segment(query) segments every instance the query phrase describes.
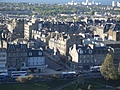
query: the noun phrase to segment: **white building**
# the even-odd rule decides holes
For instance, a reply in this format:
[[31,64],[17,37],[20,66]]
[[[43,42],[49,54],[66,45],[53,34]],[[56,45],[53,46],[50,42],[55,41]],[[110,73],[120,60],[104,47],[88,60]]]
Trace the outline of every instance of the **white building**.
[[32,72],[45,72],[45,70],[47,67],[47,65],[45,65],[45,56],[44,56],[42,51],[40,50],[35,50],[29,49],[28,52],[28,65],[27,65],[29,70]]
[[9,72],[8,71],[6,64],[7,62],[7,53],[5,48],[0,48],[0,75],[2,74],[6,75],[4,74]]
[[112,1],[112,7],[113,7],[117,6],[115,5],[115,1]]
[[7,57],[6,49],[4,48],[0,48],[0,67],[6,67]]
[[75,2],[73,1],[75,0],[70,1],[72,2],[68,2],[68,5],[77,5],[79,3]]
[[84,1],[86,2],[82,2],[82,5],[101,5],[101,3],[99,2],[95,2],[94,0],[91,2],[88,0]]
[[120,2],[117,2],[117,7],[120,7]]

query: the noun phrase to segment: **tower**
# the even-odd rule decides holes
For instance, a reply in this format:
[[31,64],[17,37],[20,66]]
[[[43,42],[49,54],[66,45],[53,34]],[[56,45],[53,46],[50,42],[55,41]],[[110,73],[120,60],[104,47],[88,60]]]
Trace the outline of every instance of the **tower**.
[[115,1],[112,1],[112,7],[115,7]]
[[87,0],[86,0],[85,4],[88,5],[89,1]]
[[87,3],[90,1],[86,0],[86,4]]

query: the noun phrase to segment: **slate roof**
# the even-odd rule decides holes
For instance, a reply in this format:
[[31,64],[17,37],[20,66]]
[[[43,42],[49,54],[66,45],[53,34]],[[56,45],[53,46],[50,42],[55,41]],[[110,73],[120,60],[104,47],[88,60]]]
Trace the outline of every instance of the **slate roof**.
[[43,57],[43,52],[40,50],[36,50],[28,49],[28,57]]
[[23,51],[27,51],[27,44],[7,44],[7,50],[10,51],[17,51],[15,50]]
[[[94,54],[107,54],[108,52],[108,51],[107,47],[94,47],[94,48],[93,50],[90,46],[84,45],[86,46],[81,45],[78,45],[77,44],[76,49],[78,53],[83,55]],[[82,50],[82,54],[81,52]]]

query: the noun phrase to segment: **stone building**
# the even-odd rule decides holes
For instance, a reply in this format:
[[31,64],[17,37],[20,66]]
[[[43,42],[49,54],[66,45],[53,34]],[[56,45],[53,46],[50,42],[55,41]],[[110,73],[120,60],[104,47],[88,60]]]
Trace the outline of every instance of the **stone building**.
[[70,62],[70,67],[74,69],[75,70],[89,69],[90,66],[94,65],[93,53],[93,49],[89,46],[78,45],[74,44],[73,46],[69,48],[69,52],[71,57],[72,57],[72,62]]
[[82,44],[82,40],[83,38],[79,35],[75,34],[75,35],[70,34],[72,35],[66,34],[65,34],[59,38],[58,41],[57,49],[59,50],[60,54],[65,56],[69,54],[68,51],[69,51],[69,47],[73,45],[74,44]]
[[72,57],[72,62],[70,64],[73,69],[78,69],[76,70],[83,69],[88,69],[86,70],[90,69],[90,66],[97,65],[101,65],[103,62],[108,52],[108,48],[107,50],[106,46],[102,46],[94,45],[94,44],[87,46],[89,45],[76,45],[74,44],[73,46],[69,48],[69,52],[71,57]]
[[16,25],[14,29],[13,28],[12,41],[16,39],[17,38],[24,38],[24,20],[20,19],[18,20],[16,20]]
[[39,50],[28,49],[28,59],[27,66],[29,71],[32,72],[45,72],[45,71],[47,67],[47,65],[45,65],[45,56],[43,55],[43,51]]
[[[0,48],[0,76],[3,72],[5,76],[8,72],[8,69],[6,64],[7,62],[7,52],[6,48]],[[5,73],[6,73],[6,74],[5,75]]]
[[38,30],[39,26],[37,25],[39,25],[39,21],[35,19],[30,19],[32,20],[25,20],[24,27],[24,38],[30,40],[28,39],[32,39],[32,30]]
[[19,70],[26,69],[27,59],[28,61],[27,50],[27,44],[15,44],[9,43],[7,46],[7,65],[9,70]]

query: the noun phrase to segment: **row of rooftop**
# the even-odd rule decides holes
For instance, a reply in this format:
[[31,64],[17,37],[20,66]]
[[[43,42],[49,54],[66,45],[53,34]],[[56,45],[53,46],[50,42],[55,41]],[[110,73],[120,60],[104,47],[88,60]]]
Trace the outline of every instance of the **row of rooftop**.
[[[1,18],[0,20],[1,24],[0,31],[1,36],[0,39],[0,46],[1,48],[5,48],[9,51],[10,55],[12,53],[16,55],[13,58],[9,59],[11,63],[10,65],[13,66],[12,62],[16,63],[20,61],[19,57],[16,58],[17,55],[15,53],[19,54],[23,49],[22,53],[27,52],[27,48],[33,48],[37,49],[40,48],[44,48],[44,50],[50,50],[54,55],[58,55],[62,57],[70,57],[71,62],[70,63],[71,67],[75,68],[76,66],[87,65],[91,65],[98,64],[100,65],[104,60],[104,59],[109,51],[110,54],[112,51],[114,59],[118,60],[120,59],[119,54],[120,54],[119,50],[120,44],[120,21],[115,18],[103,18],[89,17],[84,16],[80,22],[74,22],[76,21],[70,22],[63,22],[51,20],[52,21],[42,20],[37,18],[25,19],[9,19]],[[34,61],[32,59],[30,63]],[[15,46],[14,42],[15,43],[17,44]],[[17,43],[22,43],[22,46],[21,44]],[[12,43],[10,44],[7,43]]]

